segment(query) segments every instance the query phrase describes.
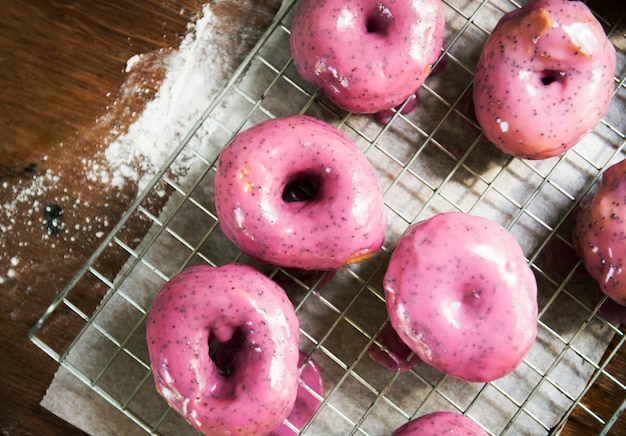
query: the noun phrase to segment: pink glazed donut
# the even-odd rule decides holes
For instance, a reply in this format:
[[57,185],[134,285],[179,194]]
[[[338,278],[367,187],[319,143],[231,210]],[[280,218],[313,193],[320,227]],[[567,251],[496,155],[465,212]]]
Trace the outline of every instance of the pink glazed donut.
[[576,250],[581,257],[585,268],[592,278],[596,280],[602,292],[610,298],[621,305],[626,306],[626,251],[626,223],[624,215],[626,211],[626,159],[611,166],[603,173],[601,185],[591,201],[581,209],[577,217],[576,224],[573,234],[573,244]]
[[424,361],[444,373],[472,382],[489,382],[512,372],[527,354],[537,334],[537,286],[535,278],[517,241],[503,227],[491,220],[458,212],[438,214],[427,220],[411,225],[400,239],[392,255],[384,279],[384,289],[390,322],[400,338]]
[[276,265],[311,270],[330,270],[371,257],[384,243],[387,221],[382,194],[375,172],[366,157],[346,135],[336,128],[316,118],[305,116],[293,116],[266,121],[239,133],[220,155],[215,180],[215,205],[223,232],[240,250],[254,258]]
[[616,51],[590,10],[582,1],[550,0],[537,0],[502,17],[484,45],[475,70],[473,92],[475,110],[478,121],[488,139],[506,153],[528,159],[544,159],[564,153],[595,127],[608,108],[614,86],[614,72],[616,64]]
[[432,412],[410,421],[398,428],[391,436],[433,436],[438,435],[461,436],[486,436],[487,432],[475,422],[469,418],[461,414],[452,412]]
[[[283,290],[271,280],[251,267],[244,265],[232,264],[217,268],[204,265],[187,268],[167,282],[157,295],[150,310],[147,322],[147,340],[150,360],[157,389],[171,407],[202,433],[209,435],[260,435],[267,434],[282,423],[289,414],[294,404],[298,387],[298,346],[299,324],[292,305]],[[210,343],[215,341],[221,344],[210,357]]]
[[372,113],[396,107],[418,90],[425,80],[441,52],[444,26],[443,10],[441,0],[415,0],[410,2],[387,0],[302,0],[292,20],[290,44],[295,67],[304,79],[320,88],[331,101],[343,109],[359,113]]

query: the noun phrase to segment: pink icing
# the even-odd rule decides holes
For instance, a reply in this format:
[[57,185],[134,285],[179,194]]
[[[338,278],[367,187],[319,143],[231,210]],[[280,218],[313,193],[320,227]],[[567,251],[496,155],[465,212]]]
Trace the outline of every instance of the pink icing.
[[[382,194],[375,172],[366,157],[348,137],[336,128],[320,120],[306,116],[292,116],[267,121],[242,132],[225,148],[220,156],[215,181],[215,204],[223,232],[242,251],[255,258],[280,266],[311,270],[326,270],[335,269],[346,263],[358,261],[375,253],[384,243],[387,220]],[[299,183],[310,190],[309,195],[291,187]]]
[[590,202],[582,208],[578,215],[575,229],[573,233],[573,244],[581,257],[586,270],[597,281],[601,291],[617,303],[626,306],[626,274],[624,270],[624,263],[626,259],[626,222],[623,215],[626,205],[626,159],[608,168],[603,174],[600,187]]
[[[155,298],[148,317],[146,334],[151,364],[157,389],[171,407],[202,433],[211,435],[266,434],[283,422],[290,412],[295,402],[298,383],[298,346],[299,324],[292,305],[281,288],[268,278],[249,266],[233,264],[217,268],[204,265],[187,268],[167,282]],[[211,360],[209,342],[222,343]]]
[[443,372],[465,380],[485,382],[499,378],[513,371],[526,355],[536,337],[537,327],[537,287],[535,278],[517,241],[500,225],[488,219],[457,212],[438,215],[409,227],[394,250],[383,282],[390,321],[400,338],[425,362]]
[[395,371],[406,372],[413,366],[417,364],[420,360],[413,352],[400,338],[393,328],[391,324],[387,324],[376,338],[380,346],[374,343],[368,348],[368,354],[370,358],[385,368],[391,371]]
[[386,109],[379,111],[374,114],[375,119],[379,122],[383,124],[388,124],[396,112],[399,111],[403,114],[407,114],[411,112],[416,109],[419,104],[419,95],[420,94],[416,93],[409,96],[408,100],[404,106],[400,105],[392,109]]
[[417,0],[410,2],[396,2],[389,0],[305,0],[300,3],[292,21],[291,48],[295,66],[304,79],[320,87],[326,96],[339,107],[350,111],[362,113],[373,113],[398,106],[421,86],[441,52],[444,25],[443,8],[440,0]]
[[[380,110],[374,114],[375,119],[382,124],[388,124],[396,112],[399,111],[404,115],[408,114],[417,108],[420,102],[419,93],[417,91],[406,99],[406,104],[402,103],[393,109],[386,109]],[[448,64],[449,60],[448,56],[443,56],[431,71],[429,77],[436,75],[442,72]]]
[[463,415],[452,412],[434,412],[422,416],[406,423],[395,431],[392,436],[449,435],[462,436],[460,435],[473,436],[486,436],[487,432],[475,422],[471,419]]
[[[309,392],[306,388],[312,390],[322,397],[324,395],[323,380],[321,370],[317,364],[313,359],[306,360],[308,355],[300,351],[299,364],[299,372],[297,398],[294,406],[287,419],[288,422],[300,430],[315,413],[321,404],[319,400]],[[271,432],[271,436],[291,436],[295,434],[287,425],[283,424]]]
[[521,8],[507,14],[498,23],[484,45],[474,74],[474,100],[477,118],[487,138],[504,152],[528,159],[541,159],[559,155],[575,145],[586,134],[594,128],[608,108],[613,90],[616,55],[615,49],[588,7],[582,1],[536,0]]

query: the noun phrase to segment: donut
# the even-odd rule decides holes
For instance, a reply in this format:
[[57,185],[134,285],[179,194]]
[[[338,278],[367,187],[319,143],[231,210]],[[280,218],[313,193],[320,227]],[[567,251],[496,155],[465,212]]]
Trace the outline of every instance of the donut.
[[392,436],[418,436],[435,435],[476,436],[486,436],[487,432],[470,418],[458,413],[452,412],[432,412],[410,421],[406,423],[394,431]]
[[[238,263],[219,267],[200,265],[187,268],[169,280],[157,294],[148,315],[146,333],[150,361],[157,390],[172,408],[203,434],[212,435],[260,435],[267,434],[282,423],[293,408],[298,386],[298,346],[299,324],[292,305],[283,290],[271,280],[250,266]],[[210,343],[221,344],[214,353],[210,348]]]
[[489,382],[512,372],[527,354],[537,334],[537,284],[520,246],[509,232],[492,220],[459,212],[441,213],[408,227],[394,250],[384,276],[383,285],[390,322],[400,338],[420,359],[442,372],[470,382]]
[[598,283],[600,290],[610,298],[621,305],[626,307],[626,271],[624,271],[626,260],[626,159],[608,167],[602,175],[601,183],[592,200],[582,207],[576,218],[576,222],[572,236],[574,248],[581,258],[584,266],[589,275]]
[[614,87],[614,72],[616,64],[616,52],[600,24],[582,1],[548,0],[536,0],[523,7],[504,15],[497,24],[483,46],[475,69],[473,95],[476,117],[487,139],[507,154],[528,159],[543,159],[559,155],[571,148],[595,127],[608,108]]
[[290,46],[294,64],[299,74],[307,81],[319,87],[329,100],[341,108],[358,113],[372,113],[396,107],[417,91],[424,82],[441,53],[444,25],[443,10],[441,0],[416,0],[409,2],[395,2],[391,0],[302,0],[296,10],[291,25]]
[[215,178],[215,207],[223,233],[243,252],[256,259],[279,266],[310,270],[334,270],[347,263],[359,262],[373,255],[384,243],[387,220],[382,193],[375,172],[366,157],[344,133],[323,121],[309,116],[291,116],[265,121],[241,132],[227,145],[219,156]]

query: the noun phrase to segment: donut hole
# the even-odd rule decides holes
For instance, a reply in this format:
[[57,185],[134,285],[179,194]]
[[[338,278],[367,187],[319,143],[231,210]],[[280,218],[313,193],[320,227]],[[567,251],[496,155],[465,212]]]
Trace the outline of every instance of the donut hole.
[[485,311],[488,306],[487,302],[483,300],[483,291],[480,285],[475,283],[466,283],[461,285],[458,289],[454,299],[446,302],[446,307],[443,312],[451,324],[458,326],[467,323],[471,323],[473,319],[482,318],[488,314]]
[[284,187],[282,193],[282,200],[289,203],[296,202],[305,202],[314,200],[319,197],[321,190],[321,178],[315,174],[311,173],[298,173],[289,180]]
[[378,3],[376,8],[369,13],[366,17],[365,24],[367,33],[388,36],[389,30],[394,18],[390,10],[381,3]]
[[473,307],[477,306],[481,304],[481,299],[482,291],[480,288],[473,286],[469,286],[465,291],[463,296],[462,303],[466,306]]
[[209,354],[216,367],[218,373],[224,376],[231,376],[235,370],[234,365],[234,358],[243,348],[246,338],[245,333],[240,329],[234,331],[232,337],[228,340],[224,342],[220,342],[213,335],[209,340]]
[[565,83],[566,76],[564,72],[556,70],[549,69],[541,71],[539,75],[541,83],[545,86],[549,86],[554,83]]

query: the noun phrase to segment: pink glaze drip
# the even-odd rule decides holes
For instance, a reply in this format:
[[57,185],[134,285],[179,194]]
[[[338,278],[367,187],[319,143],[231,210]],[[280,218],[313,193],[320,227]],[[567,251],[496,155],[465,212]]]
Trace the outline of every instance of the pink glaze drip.
[[[607,321],[617,325],[626,325],[626,306],[619,304],[608,297],[602,304],[597,312]],[[605,295],[596,284],[594,288],[594,300],[597,305]]]
[[594,128],[608,108],[613,90],[616,51],[588,7],[582,1],[536,0],[521,8],[505,15],[496,26],[483,47],[474,76],[474,100],[477,118],[487,138],[504,152],[527,159],[542,159],[558,155],[573,147],[586,134]]
[[[305,116],[291,116],[267,121],[240,133],[223,151],[220,157],[215,182],[215,204],[223,232],[237,247],[250,256],[280,266],[311,270],[333,270],[353,260],[354,256],[373,255],[384,243],[387,220],[382,193],[375,172],[366,157],[348,137],[336,128],[316,118]],[[313,191],[309,199],[288,201],[283,198],[286,187],[291,183],[306,180]]]
[[406,372],[413,366],[419,363],[420,359],[414,353],[400,338],[394,329],[391,324],[387,324],[376,338],[377,342],[381,345],[373,344],[368,348],[368,354],[370,358],[388,370],[394,371]]
[[292,21],[291,48],[295,66],[304,79],[320,87],[326,96],[340,108],[359,113],[373,113],[398,106],[422,85],[441,52],[444,25],[443,8],[440,0],[418,0],[410,2],[396,2],[388,0],[339,1],[333,0],[305,0],[300,3]]
[[415,436],[438,435],[471,436],[486,436],[487,432],[479,425],[470,418],[460,414],[452,412],[434,412],[422,416],[406,423],[395,431],[391,436]]
[[461,125],[472,137],[478,137],[480,133],[480,129],[477,127],[478,123],[476,116],[473,97],[473,85],[471,85],[467,92],[463,94],[457,106],[458,109],[463,116],[459,116]]
[[499,378],[513,371],[526,355],[536,337],[537,327],[537,287],[535,278],[517,241],[500,225],[488,219],[456,212],[438,215],[409,227],[394,251],[384,278],[384,285],[388,311],[391,323],[401,339],[423,360],[443,372],[465,380],[485,382]]
[[626,209],[626,159],[610,167],[603,173],[601,185],[591,201],[585,205],[578,215],[575,229],[573,233],[573,244],[581,257],[585,268],[593,279],[597,281],[601,291],[617,303],[626,306],[626,274],[624,270],[626,258],[626,223],[623,214]]
[[[267,434],[284,421],[295,403],[298,383],[298,347],[299,323],[293,308],[284,291],[268,278],[251,267],[233,264],[218,268],[206,266],[195,266],[184,270],[166,283],[155,298],[148,317],[146,334],[151,364],[157,389],[170,406],[201,432],[208,435],[257,435]],[[214,353],[215,361],[210,358],[209,343],[214,339],[225,346]]]
[[[557,237],[552,237],[541,252],[541,258],[547,272],[552,274],[561,281],[572,273],[578,262],[579,258],[574,248],[573,248],[565,242]],[[583,279],[587,274],[577,270],[573,274],[572,279],[577,280]]]
[[[320,396],[324,395],[322,371],[313,359],[306,360],[308,356],[304,353],[300,351],[299,364],[300,368],[298,382],[299,383],[295,405],[287,419],[288,422],[300,430],[315,413],[321,404],[319,400],[309,392],[306,388],[314,391]],[[295,434],[286,424],[282,424],[270,433],[271,436],[291,436]]]
[[401,114],[405,115],[411,112],[416,109],[419,104],[419,95],[420,94],[416,93],[409,96],[408,100],[402,108],[402,104],[393,109],[386,109],[379,111],[374,114],[375,119],[382,124],[388,124],[396,112],[400,111]]

